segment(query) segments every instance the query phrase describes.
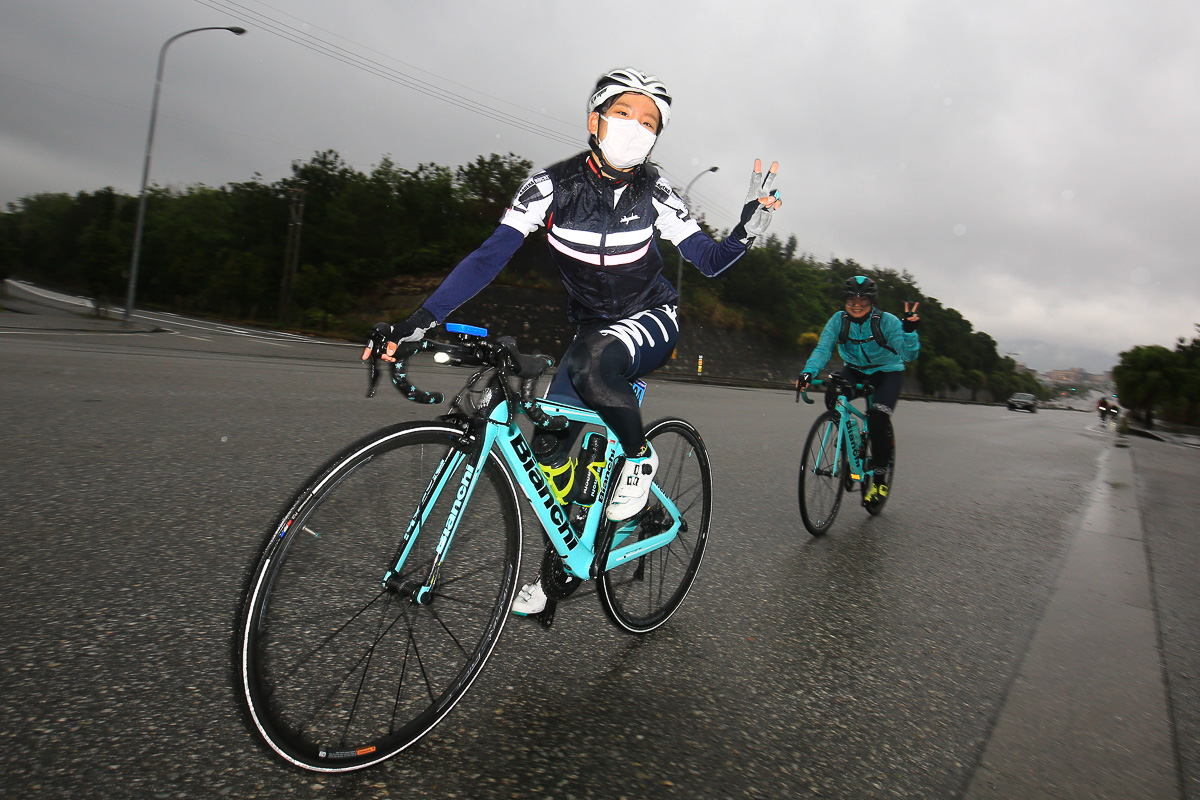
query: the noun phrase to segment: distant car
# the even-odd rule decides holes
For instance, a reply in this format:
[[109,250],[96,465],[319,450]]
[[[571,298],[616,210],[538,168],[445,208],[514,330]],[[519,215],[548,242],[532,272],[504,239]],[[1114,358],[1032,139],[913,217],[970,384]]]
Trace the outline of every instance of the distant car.
[[1032,394],[1026,393],[1016,393],[1007,400],[1007,406],[1008,410],[1025,410],[1036,414],[1038,406],[1036,398]]

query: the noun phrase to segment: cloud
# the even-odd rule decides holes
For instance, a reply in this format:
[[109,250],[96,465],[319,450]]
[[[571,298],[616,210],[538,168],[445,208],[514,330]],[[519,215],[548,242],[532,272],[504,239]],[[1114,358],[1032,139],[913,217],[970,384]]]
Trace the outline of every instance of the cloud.
[[[169,52],[151,178],[161,184],[220,183],[288,175],[292,161],[331,147],[363,171],[388,153],[399,165],[461,164],[488,152],[513,152],[543,166],[583,146],[584,99],[595,77],[612,66],[631,64],[661,75],[676,97],[677,110],[654,155],[680,189],[694,177],[693,205],[720,229],[732,226],[754,158],[779,161],[784,205],[772,230],[822,259],[834,256],[911,273],[924,291],[955,308],[1008,349],[1036,340],[1056,358],[1091,351],[1088,369],[1137,344],[1171,344],[1200,320],[1200,235],[1191,219],[1200,161],[1194,137],[1200,126],[1200,6],[1195,3],[1045,0],[967,6],[950,0],[808,4],[763,0],[754,4],[609,2],[604,16],[630,25],[598,24],[594,7],[539,2],[411,4],[295,0],[284,8],[256,0],[102,4],[72,0],[44,0],[11,8],[0,31],[1,151],[6,166],[0,203],[39,191],[137,190],[157,51],[168,36],[196,26],[241,24],[247,36],[208,31],[177,41]],[[1030,361],[1041,368],[1076,365]]]

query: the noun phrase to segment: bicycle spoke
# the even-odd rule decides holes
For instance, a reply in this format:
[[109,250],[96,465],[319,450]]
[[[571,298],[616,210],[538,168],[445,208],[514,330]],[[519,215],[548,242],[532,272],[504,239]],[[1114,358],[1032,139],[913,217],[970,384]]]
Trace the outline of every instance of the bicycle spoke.
[[389,593],[382,589],[376,596],[361,609],[353,614],[349,619],[319,642],[298,662],[288,670],[282,673],[280,677],[284,679],[293,677],[310,659],[318,654],[353,622],[370,608],[381,597]]
[[844,454],[839,458],[838,444],[841,433],[838,415],[833,412],[824,412],[814,423],[805,440],[799,473],[798,496],[802,520],[809,532],[815,536],[825,533],[836,515],[845,486],[840,472],[844,465]]
[[603,607],[611,620],[624,631],[646,633],[662,625],[680,605],[694,580],[704,553],[711,510],[711,473],[701,441],[692,428],[684,422],[672,420],[651,424],[647,435],[661,458],[655,482],[658,491],[676,510],[671,514],[657,494],[653,495],[647,510],[623,525],[610,554],[674,528],[674,537],[661,546],[608,570],[597,587]]
[[308,720],[301,724],[301,730],[306,729],[309,723],[316,718],[320,712],[326,709],[331,701],[348,682],[351,677],[359,671],[359,667],[363,665],[362,674],[359,683],[360,689],[355,695],[355,700],[347,717],[346,730],[352,724],[354,713],[361,695],[361,688],[368,672],[370,659],[382,637],[396,624],[394,620],[387,630],[378,635],[367,645],[365,650],[359,657],[345,672],[341,679],[332,685],[322,701],[315,704]]
[[[357,769],[394,754],[421,737],[458,702],[488,658],[502,630],[516,586],[520,554],[520,517],[513,486],[494,454],[483,463],[473,495],[464,503],[456,499],[465,459],[438,479],[442,494],[429,496],[432,474],[461,432],[437,423],[407,423],[381,432],[377,439],[352,445],[305,489],[278,530],[291,528],[290,535],[269,537],[251,587],[262,587],[240,617],[239,674],[247,707],[264,741],[291,762],[328,772]],[[443,528],[452,513],[459,527],[445,552],[437,550]],[[408,594],[436,572],[437,582],[420,604]],[[421,530],[409,525],[416,513],[424,522]],[[396,570],[384,588],[378,583],[390,569]]]

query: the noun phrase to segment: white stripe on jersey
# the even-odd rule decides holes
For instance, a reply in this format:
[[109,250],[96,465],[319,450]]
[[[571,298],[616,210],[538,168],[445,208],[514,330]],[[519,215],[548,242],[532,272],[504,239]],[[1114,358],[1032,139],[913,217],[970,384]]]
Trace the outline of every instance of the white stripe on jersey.
[[552,234],[566,242],[593,247],[600,247],[602,242],[609,247],[622,247],[632,245],[639,245],[651,239],[653,235],[653,227],[647,227],[639,230],[611,232],[605,238],[599,233],[553,225],[551,229]]
[[605,245],[611,247],[620,247],[634,245],[638,245],[648,241],[653,237],[653,227],[646,227],[638,230],[622,231],[609,233],[605,239]]
[[632,263],[638,261],[648,252],[651,243],[647,242],[643,247],[628,253],[602,256],[597,253],[586,253],[570,247],[555,235],[550,235],[546,239],[553,248],[576,260],[593,265],[610,265],[617,266]]
[[638,261],[647,253],[650,248],[651,242],[647,242],[645,245],[637,250],[621,254],[613,254],[604,256],[603,263],[606,265],[622,265],[632,263]]
[[601,234],[575,229],[565,228],[554,224],[551,229],[551,234],[556,237],[564,241],[591,247],[599,247],[601,243]]
[[599,253],[586,253],[569,247],[553,234],[547,237],[548,244],[555,249],[576,260],[581,262],[599,266],[601,262]]

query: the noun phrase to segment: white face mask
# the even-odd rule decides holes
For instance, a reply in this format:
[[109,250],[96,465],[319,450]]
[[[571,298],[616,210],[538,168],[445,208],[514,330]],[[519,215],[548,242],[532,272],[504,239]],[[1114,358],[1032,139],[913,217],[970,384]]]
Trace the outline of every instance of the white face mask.
[[618,169],[626,169],[645,162],[658,137],[636,120],[604,116],[607,126],[605,137],[599,144],[602,152],[609,164]]

